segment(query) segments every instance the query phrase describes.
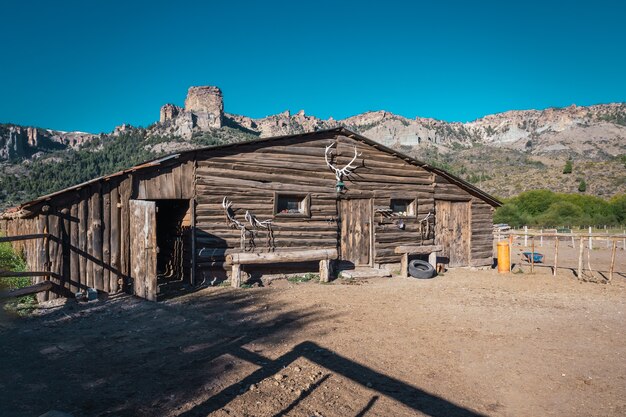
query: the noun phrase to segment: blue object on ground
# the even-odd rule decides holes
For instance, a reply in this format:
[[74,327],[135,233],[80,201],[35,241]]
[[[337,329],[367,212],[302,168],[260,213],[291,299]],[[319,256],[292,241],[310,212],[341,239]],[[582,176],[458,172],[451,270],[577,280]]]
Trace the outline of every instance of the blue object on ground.
[[542,263],[542,262],[544,255],[540,253],[536,252],[523,252],[524,257],[525,257],[528,262],[531,262],[531,255],[533,258],[532,262],[537,263]]

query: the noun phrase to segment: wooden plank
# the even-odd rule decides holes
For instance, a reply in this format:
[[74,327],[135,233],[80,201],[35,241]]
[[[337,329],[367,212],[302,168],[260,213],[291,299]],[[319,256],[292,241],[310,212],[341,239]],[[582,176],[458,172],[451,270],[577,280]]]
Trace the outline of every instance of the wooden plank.
[[32,234],[14,236],[10,236],[0,237],[0,243],[11,242],[26,241],[24,240],[42,239],[50,236],[46,233],[34,233]]
[[94,279],[94,287],[98,290],[105,291],[104,282],[104,270],[102,262],[103,256],[103,213],[101,188],[101,184],[97,183],[92,186],[94,191],[92,195],[91,202],[92,221],[91,225],[92,233],[92,255],[95,259],[93,267]]
[[425,245],[421,246],[415,245],[404,245],[402,246],[397,246],[394,251],[396,254],[400,254],[407,253],[412,255],[421,254],[429,254],[432,252],[438,252],[443,250],[443,245]]
[[82,290],[89,286],[87,266],[87,258],[86,256],[88,248],[87,249],[88,229],[87,225],[88,223],[88,202],[86,189],[80,192],[81,197],[78,206],[78,221],[79,233],[78,237],[79,259],[79,272],[80,276],[79,280]]
[[157,298],[156,253],[156,203],[151,201],[129,200],[130,220],[130,232],[132,240],[130,245],[132,278],[134,286],[134,294],[138,296],[155,302]]
[[119,185],[121,210],[120,215],[120,244],[121,264],[121,268],[124,279],[124,284],[122,290],[125,290],[124,285],[127,283],[126,280],[131,274],[130,267],[130,213],[129,204],[131,193],[132,177],[128,177]]
[[55,272],[51,271],[22,271],[18,272],[14,271],[0,271],[0,278],[13,277],[51,277],[60,278],[59,274]]
[[[48,230],[52,238],[49,241],[49,247],[50,271],[54,273],[58,278],[61,272],[62,250],[59,237],[60,233],[59,227],[60,219],[56,214],[47,215],[48,219]],[[49,292],[49,296],[48,299],[55,299],[57,298],[56,294]]]
[[119,191],[119,184],[115,184],[117,185],[111,188],[111,199],[110,203],[111,207],[110,228],[110,264],[111,268],[110,277],[110,289],[113,294],[120,290],[119,281],[123,275],[121,271],[121,251],[120,249],[121,237],[120,233],[121,229],[120,221],[121,217],[120,196]]
[[70,263],[71,257],[71,224],[70,220],[71,214],[71,210],[67,208],[64,208],[59,216],[61,240],[62,256],[61,260],[62,264],[61,269],[61,274],[60,287],[66,289],[71,289],[71,267]]
[[74,293],[81,289],[80,282],[80,255],[78,251],[79,245],[79,233],[78,202],[71,205],[70,213],[71,219],[70,242],[70,270],[69,279],[71,284],[69,289]]
[[23,296],[42,292],[52,290],[55,285],[51,281],[47,280],[27,287],[8,291],[4,291],[0,292],[0,299],[4,299]]
[[263,253],[251,253],[247,252],[241,253],[236,253],[226,256],[227,262],[234,264],[256,264],[277,263],[294,262],[315,261],[325,259],[337,259],[338,255],[336,248],[330,249],[321,249],[294,251]]
[[102,213],[103,216],[102,221],[102,252],[103,274],[103,291],[110,293],[111,291],[111,279],[110,275],[111,259],[111,252],[110,248],[111,236],[111,203],[110,184],[104,183],[102,191],[102,202],[103,206]]

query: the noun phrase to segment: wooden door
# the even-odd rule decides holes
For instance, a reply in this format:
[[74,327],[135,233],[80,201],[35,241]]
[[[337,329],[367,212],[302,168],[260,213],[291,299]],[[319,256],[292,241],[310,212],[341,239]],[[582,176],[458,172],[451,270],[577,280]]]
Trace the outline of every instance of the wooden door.
[[155,302],[157,298],[157,255],[156,232],[156,204],[152,201],[130,200],[130,240],[131,270],[133,282],[134,294],[138,296]]
[[340,200],[341,230],[341,259],[352,263],[356,266],[363,266],[367,265],[371,266],[371,237],[372,217],[371,200],[367,199]]
[[448,258],[450,267],[468,266],[470,258],[470,203],[465,201],[448,201],[436,200],[436,207],[435,232],[435,243],[443,246],[442,257]]

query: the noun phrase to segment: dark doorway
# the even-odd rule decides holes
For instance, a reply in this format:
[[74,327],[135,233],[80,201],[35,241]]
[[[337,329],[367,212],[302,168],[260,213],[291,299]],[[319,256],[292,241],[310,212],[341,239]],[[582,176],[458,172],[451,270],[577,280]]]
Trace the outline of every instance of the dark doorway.
[[191,269],[191,233],[192,219],[189,200],[156,200],[157,256],[157,266],[156,264],[158,292],[160,296],[171,290],[179,289],[190,283]]

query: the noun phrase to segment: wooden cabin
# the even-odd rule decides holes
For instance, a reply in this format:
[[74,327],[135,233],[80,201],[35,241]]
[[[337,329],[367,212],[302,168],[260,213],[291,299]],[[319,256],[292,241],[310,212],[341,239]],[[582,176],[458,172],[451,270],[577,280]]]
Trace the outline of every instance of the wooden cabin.
[[[436,258],[450,267],[492,265],[492,212],[500,202],[474,186],[445,171],[428,165],[343,128],[310,133],[264,139],[188,151],[161,158],[36,199],[2,214],[0,225],[7,236],[23,236],[13,244],[24,253],[29,267],[38,282],[50,279],[57,289],[73,292],[90,287],[109,293],[125,291],[153,300],[165,289],[213,282],[229,277],[233,256],[252,254],[267,261],[244,269],[248,272],[265,273],[310,267],[309,258],[296,255],[312,250],[324,253],[320,260],[330,260],[344,268],[379,268],[400,262],[396,248],[405,245],[441,245],[443,249]],[[57,296],[49,291],[42,298]]]

